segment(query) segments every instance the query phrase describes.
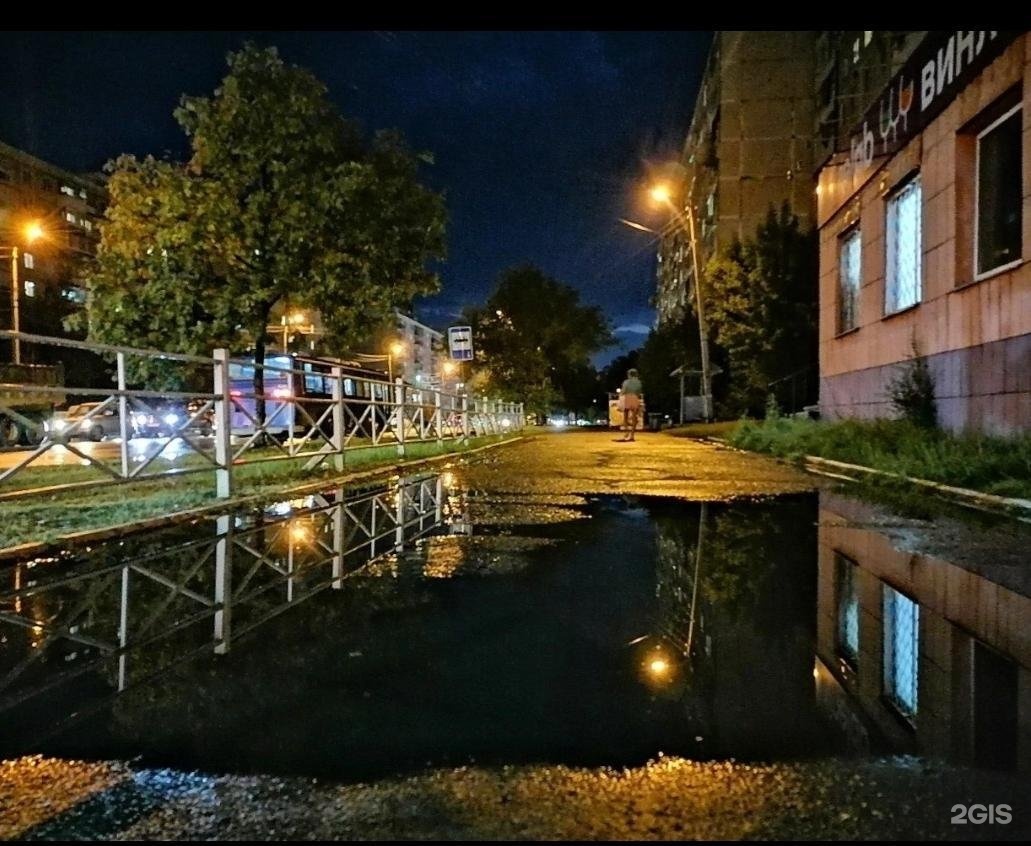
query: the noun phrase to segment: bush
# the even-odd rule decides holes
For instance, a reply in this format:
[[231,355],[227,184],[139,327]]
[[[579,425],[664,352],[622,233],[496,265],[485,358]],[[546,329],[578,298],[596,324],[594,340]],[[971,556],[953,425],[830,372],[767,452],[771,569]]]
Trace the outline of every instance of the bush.
[[908,362],[900,365],[900,370],[888,386],[888,394],[892,405],[902,418],[922,428],[932,429],[937,427],[937,413],[934,382],[925,358],[921,354],[915,341],[912,348],[913,356]]

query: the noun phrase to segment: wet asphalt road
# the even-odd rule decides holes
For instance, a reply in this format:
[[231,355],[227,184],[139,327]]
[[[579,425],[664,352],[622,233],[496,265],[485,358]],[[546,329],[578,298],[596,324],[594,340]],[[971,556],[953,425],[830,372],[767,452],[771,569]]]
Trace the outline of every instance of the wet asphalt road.
[[[343,785],[310,778],[212,775],[137,768],[118,762],[89,763],[32,758],[0,763],[0,838],[203,839],[770,839],[1025,839],[1031,831],[1031,805],[1027,783],[1010,776],[902,758],[832,759],[771,764],[691,761],[668,757],[644,765],[620,770],[539,765],[428,770],[412,776]],[[643,434],[635,444],[618,443],[616,433],[591,431],[540,435],[485,455],[459,472],[467,487],[479,494],[472,515],[474,525],[541,524],[568,519],[569,509],[584,494],[660,495],[707,501],[812,490],[813,479],[768,459],[661,434]],[[1009,825],[954,825],[950,819],[954,802],[1011,803],[1014,819]]]

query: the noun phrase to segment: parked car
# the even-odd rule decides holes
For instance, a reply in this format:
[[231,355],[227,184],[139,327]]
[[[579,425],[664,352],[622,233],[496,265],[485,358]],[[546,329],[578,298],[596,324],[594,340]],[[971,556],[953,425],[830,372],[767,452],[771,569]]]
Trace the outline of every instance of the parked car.
[[[99,412],[94,411],[101,406],[102,402],[90,402],[70,406],[65,412],[58,412],[49,423],[48,430],[54,440],[69,441],[78,438],[87,438],[92,441],[99,442],[105,437],[116,437],[120,435],[120,426],[117,406],[108,406]],[[133,437],[136,431],[130,431],[129,436]]]
[[166,437],[177,431],[189,419],[184,433],[188,435],[210,436],[214,429],[214,411],[210,408],[200,414],[196,414],[206,403],[202,400],[192,400],[186,403],[178,402],[168,402],[157,405],[150,412],[138,411],[133,414],[134,426],[142,437]]

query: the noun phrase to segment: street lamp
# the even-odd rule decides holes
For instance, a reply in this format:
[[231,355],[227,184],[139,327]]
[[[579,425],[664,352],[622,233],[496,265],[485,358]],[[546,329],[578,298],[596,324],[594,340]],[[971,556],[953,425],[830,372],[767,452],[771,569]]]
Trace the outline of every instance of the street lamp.
[[[15,334],[13,341],[13,364],[21,364],[21,343],[18,334],[20,330],[20,296],[19,273],[19,248],[16,244],[5,249],[10,249],[11,259],[11,289],[12,311],[12,328]],[[30,244],[43,237],[45,233],[41,224],[37,221],[31,221],[21,230],[25,243]]]
[[649,189],[649,195],[654,202],[668,207],[684,232],[688,236],[692,258],[696,310],[699,327],[699,335],[702,375],[702,391],[703,413],[707,421],[712,418],[711,374],[708,337],[701,286],[701,275],[695,229],[695,219],[692,196],[694,181],[694,177],[687,193],[687,200],[685,204],[686,218],[673,202],[674,190],[669,182],[658,182]]
[[395,357],[400,358],[405,352],[406,348],[404,343],[400,341],[394,341],[390,346],[387,358],[388,362],[388,376],[391,383],[393,382],[393,360]]

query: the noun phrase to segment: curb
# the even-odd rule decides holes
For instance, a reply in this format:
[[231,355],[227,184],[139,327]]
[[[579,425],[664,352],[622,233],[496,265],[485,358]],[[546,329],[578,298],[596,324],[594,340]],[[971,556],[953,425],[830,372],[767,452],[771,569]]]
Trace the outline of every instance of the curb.
[[[952,502],[985,511],[1001,514],[1031,523],[1031,500],[995,495],[982,492],[868,467],[806,454],[803,458],[802,468],[807,472],[840,480],[856,482],[864,476],[875,476],[900,480],[931,491]],[[765,453],[742,450],[731,445],[723,439],[709,436],[703,440],[722,447],[769,457],[788,464],[795,464],[783,458]]]
[[183,524],[209,515],[223,513],[229,509],[270,500],[301,495],[344,484],[367,481],[403,470],[479,453],[523,440],[526,436],[520,436],[470,449],[396,463],[386,464],[341,476],[335,476],[279,490],[224,499],[212,504],[175,512],[171,514],[105,527],[66,534],[49,541],[28,543],[0,549],[0,561],[30,557],[63,547],[97,541],[132,532]]

